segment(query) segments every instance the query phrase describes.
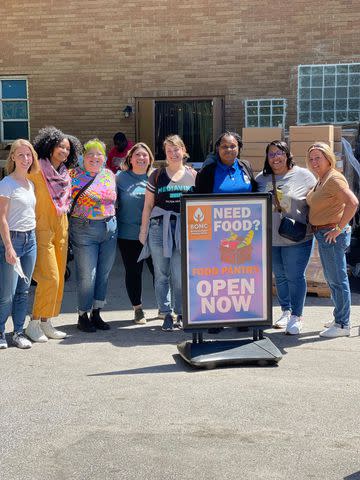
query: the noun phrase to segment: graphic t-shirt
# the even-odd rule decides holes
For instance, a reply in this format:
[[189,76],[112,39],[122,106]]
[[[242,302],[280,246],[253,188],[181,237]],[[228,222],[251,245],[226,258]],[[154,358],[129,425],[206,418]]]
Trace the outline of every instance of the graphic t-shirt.
[[[275,175],[277,194],[279,201],[285,215],[305,224],[307,223],[308,207],[306,201],[306,195],[316,183],[315,177],[308,169],[295,166],[284,175]],[[280,213],[276,211],[273,194],[272,234],[273,242],[273,246],[280,246],[295,245],[292,241],[280,236],[278,233],[281,217]],[[256,178],[259,192],[269,192],[273,193],[272,175],[265,175],[261,172]],[[312,235],[309,229],[304,241],[311,239]]]
[[180,199],[182,194],[187,192],[191,187],[195,185],[195,176],[193,171],[188,168],[186,168],[181,178],[175,182],[168,176],[165,168],[161,168],[159,172],[158,168],[150,175],[146,189],[155,195],[154,205],[166,210],[180,213]]
[[118,233],[118,238],[130,240],[138,240],[142,218],[142,214],[144,203],[146,186],[148,178],[147,174],[138,175],[129,169],[128,171],[122,171],[117,173],[116,180],[118,199],[117,217]]
[[[115,214],[116,191],[115,176],[109,169],[104,168],[97,174],[95,179],[91,185],[78,198],[72,216],[96,220],[100,217],[109,217]],[[69,171],[72,182],[72,198],[74,199],[83,186],[85,186],[92,178],[90,174],[80,167],[77,167]]]

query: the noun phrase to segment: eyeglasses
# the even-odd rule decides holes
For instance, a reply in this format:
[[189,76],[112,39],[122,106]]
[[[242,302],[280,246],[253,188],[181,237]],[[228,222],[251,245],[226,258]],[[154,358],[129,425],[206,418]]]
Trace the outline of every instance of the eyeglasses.
[[280,157],[286,154],[284,153],[286,152],[281,151],[278,151],[274,152],[268,152],[268,158],[272,159],[276,157]]

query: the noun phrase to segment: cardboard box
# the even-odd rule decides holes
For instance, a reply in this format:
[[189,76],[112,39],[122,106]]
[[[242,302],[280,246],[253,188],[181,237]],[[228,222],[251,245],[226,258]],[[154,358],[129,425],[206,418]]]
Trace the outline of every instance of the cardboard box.
[[334,125],[322,125],[320,126],[290,126],[289,133],[289,141],[291,142],[295,141],[300,142],[309,142],[314,143],[318,141],[334,141]]
[[334,126],[334,142],[341,142],[342,132],[342,127]]
[[340,141],[338,142],[334,142],[334,152],[342,153],[342,142]]
[[305,157],[306,156],[301,157],[303,156],[295,157],[294,155],[293,159],[294,163],[298,166],[300,167],[307,168]]
[[[307,141],[309,142],[302,141],[304,142],[292,141],[291,140],[290,146],[290,150],[294,157],[302,157],[305,159],[307,152],[308,148],[315,142]],[[333,149],[335,144],[331,141],[324,141]]]
[[258,157],[263,156],[264,159],[265,157],[266,148],[269,142],[259,142],[255,143],[247,142],[246,144],[245,142],[241,154],[245,157]]
[[248,157],[242,154],[241,155],[241,159],[247,160],[250,164],[254,172],[259,172],[263,170],[265,160],[265,156],[252,157]]
[[281,140],[283,137],[283,129],[279,127],[263,127],[259,128],[242,128],[242,138],[244,145],[248,142],[264,142],[268,143],[274,140]]

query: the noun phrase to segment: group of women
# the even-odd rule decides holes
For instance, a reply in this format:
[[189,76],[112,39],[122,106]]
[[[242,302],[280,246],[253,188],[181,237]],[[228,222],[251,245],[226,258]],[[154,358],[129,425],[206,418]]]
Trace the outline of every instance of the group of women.
[[[145,143],[129,144],[125,161],[116,175],[107,167],[105,145],[98,139],[89,140],[82,149],[79,140],[53,127],[46,127],[39,132],[32,145],[27,140],[17,140],[12,144],[7,163],[8,175],[0,183],[0,348],[6,348],[5,323],[11,314],[14,323],[13,344],[20,348],[30,348],[32,342],[46,342],[49,338],[62,339],[67,335],[53,326],[50,320],[60,314],[68,247],[68,225],[76,266],[78,301],[78,328],[85,332],[110,329],[110,325],[101,318],[100,311],[105,305],[109,274],[114,262],[117,242],[124,263],[126,291],[134,310],[134,323],[146,324],[142,301],[142,271],[145,260],[152,275],[159,316],[163,321],[162,330],[167,331],[182,327],[180,219],[180,198],[183,193],[234,193],[273,192],[273,270],[282,314],[274,325],[292,335],[301,333],[306,292],[305,272],[312,251],[314,234],[317,240],[325,276],[331,290],[334,307],[334,317],[319,335],[326,337],[348,336],[350,332],[350,291],[346,268],[345,252],[350,242],[350,221],[358,207],[358,200],[350,190],[344,176],[335,170],[335,157],[328,145],[320,142],[309,147],[306,160],[309,170],[295,166],[287,143],[276,140],[267,145],[263,170],[255,179],[250,163],[240,159],[242,140],[236,132],[224,132],[215,143],[214,153],[209,155],[198,173],[186,165],[188,155],[182,139],[177,135],[169,135],[164,142],[166,166],[153,170],[153,154]],[[304,239],[295,242],[278,234],[282,217],[289,217],[308,226]],[[29,286],[32,275],[37,283],[31,319],[24,333]]]

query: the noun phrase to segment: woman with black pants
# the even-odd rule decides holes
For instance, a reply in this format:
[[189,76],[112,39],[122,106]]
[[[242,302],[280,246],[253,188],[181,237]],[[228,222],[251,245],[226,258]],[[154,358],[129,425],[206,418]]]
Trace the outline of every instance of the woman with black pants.
[[[143,143],[137,143],[129,151],[124,164],[126,170],[117,173],[117,180],[118,206],[117,212],[118,230],[118,243],[125,269],[125,282],[128,295],[134,309],[134,322],[137,324],[146,324],[146,319],[142,307],[142,277],[143,261],[137,262],[143,246],[138,239],[139,235],[147,181],[149,172],[153,163],[154,159],[151,151],[147,145]],[[152,275],[154,275],[154,271],[151,256],[145,260]]]

